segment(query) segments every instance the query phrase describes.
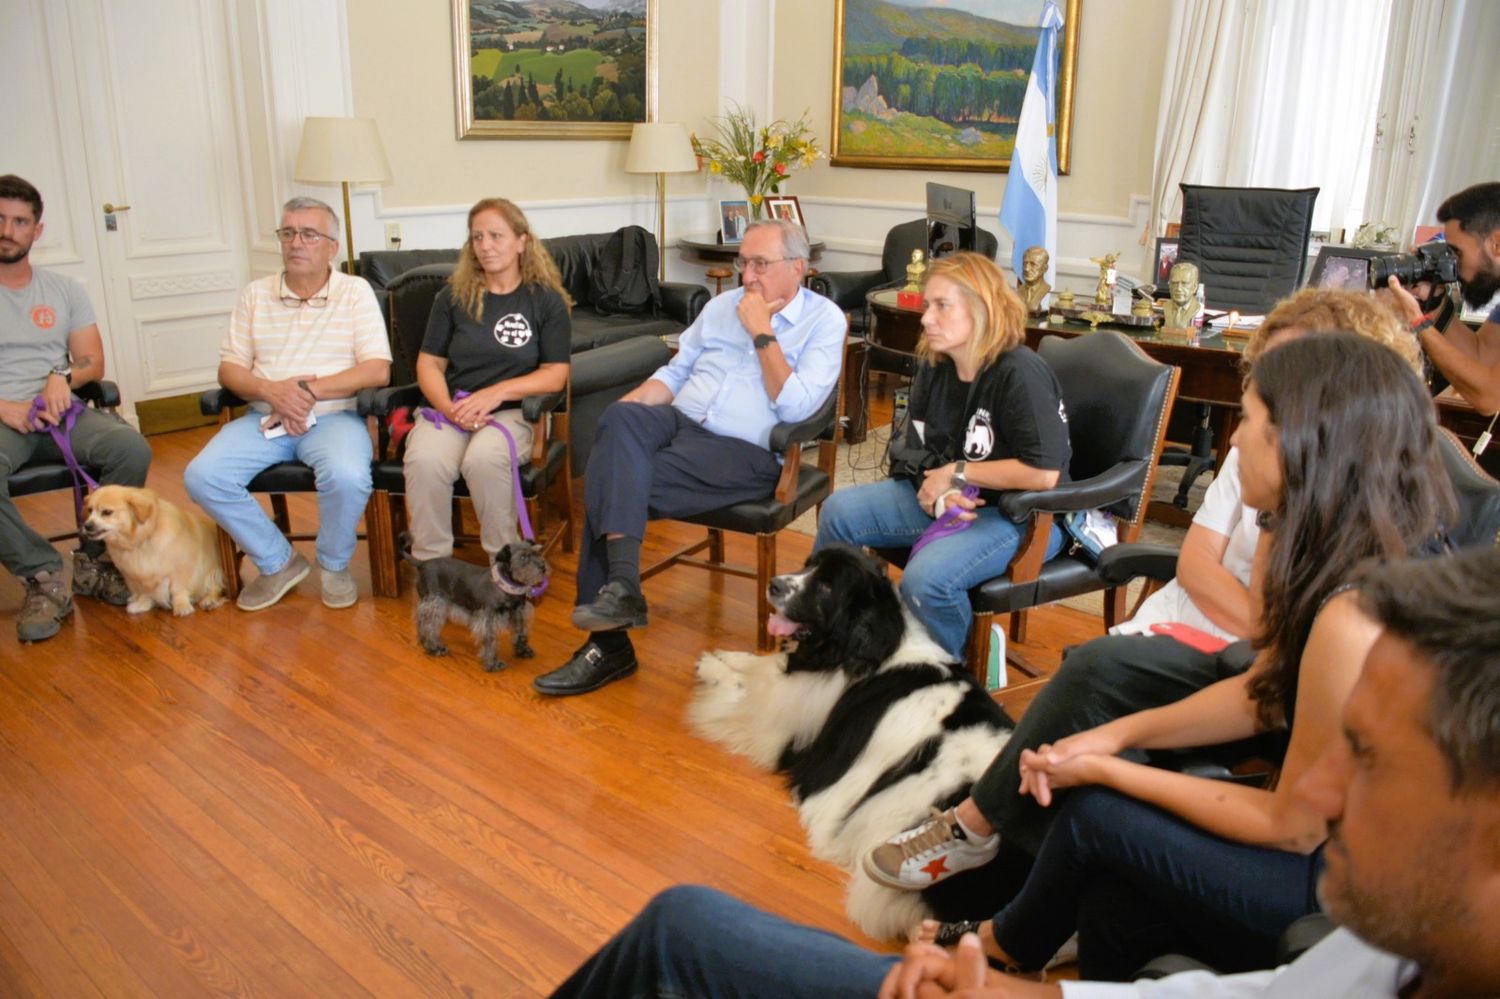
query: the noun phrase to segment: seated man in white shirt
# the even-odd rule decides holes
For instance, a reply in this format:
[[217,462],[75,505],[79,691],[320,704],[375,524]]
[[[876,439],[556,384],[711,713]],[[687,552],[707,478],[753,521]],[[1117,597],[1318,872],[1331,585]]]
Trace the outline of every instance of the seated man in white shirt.
[[237,605],[253,612],[272,606],[309,574],[312,565],[292,547],[246,487],[257,474],[274,464],[296,460],[313,466],[317,479],[319,529],[316,543],[324,605],[335,609],[354,605],[359,592],[347,568],[356,544],[356,529],[371,490],[372,446],[366,420],[355,412],[358,390],[387,384],[391,357],[388,338],[372,289],[366,281],[337,272],[331,265],[339,252],[338,217],[329,206],[312,198],[295,198],[285,204],[278,230],[284,271],[253,282],[242,291],[221,349],[220,384],[252,405],[246,414],[224,426],[185,470],[185,484],[190,496],[232,536],[261,572],[238,594]]
[[1500,814],[1500,559],[1487,549],[1450,556],[1398,562],[1376,568],[1360,585],[1360,608],[1383,628],[1343,712],[1345,735],[1303,776],[1296,793],[1330,823],[1327,868],[1318,887],[1327,912],[1341,927],[1288,966],[1226,977],[1198,971],[1127,984],[1064,982],[1054,986],[1006,976],[988,967],[976,936],[968,934],[953,953],[930,944],[913,944],[902,957],[868,951],[831,934],[782,920],[709,889],[679,886],[662,894],[554,993],[558,997],[673,994],[882,999],[956,995],[977,999],[1044,997],[1317,997],[1321,999],[1490,997],[1500,994]]

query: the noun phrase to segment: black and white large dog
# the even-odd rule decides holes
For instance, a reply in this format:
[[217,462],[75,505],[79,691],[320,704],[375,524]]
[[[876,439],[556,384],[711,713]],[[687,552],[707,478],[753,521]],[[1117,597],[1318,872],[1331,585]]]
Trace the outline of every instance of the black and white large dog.
[[926,819],[933,807],[947,808],[961,801],[1007,740],[1014,723],[960,663],[955,663],[905,610],[894,587],[868,555],[837,545],[814,554],[800,573],[775,577],[769,588],[772,633],[796,637],[793,651],[768,656],[726,651],[706,652],[697,663],[698,689],[688,715],[698,731],[726,747],[786,776],[814,854],[849,871],[848,914],[865,932],[880,939],[905,935],[925,917],[949,918],[959,900],[987,894],[969,879],[984,877],[984,870],[965,872],[921,893],[895,890],[875,883],[861,869],[862,856],[891,836]]

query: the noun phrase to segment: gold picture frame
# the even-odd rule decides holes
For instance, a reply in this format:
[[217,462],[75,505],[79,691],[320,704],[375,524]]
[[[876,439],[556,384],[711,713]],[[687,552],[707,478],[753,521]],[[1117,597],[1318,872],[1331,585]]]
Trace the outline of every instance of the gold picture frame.
[[[853,105],[845,112],[845,88],[851,90],[857,103],[862,86],[845,79],[848,75],[863,76],[865,67],[853,60],[868,62],[886,57],[909,58],[894,50],[851,52],[846,42],[850,19],[879,17],[867,0],[835,0],[835,50],[833,84],[833,129],[829,162],[834,166],[901,169],[928,169],[1003,172],[1009,169],[1013,130],[1008,144],[1003,133],[1006,121],[972,122],[961,129],[937,117],[868,102],[874,114]],[[899,31],[925,26],[926,34],[908,36],[908,40],[1004,37],[1004,23],[959,10],[939,0],[923,0],[894,9],[902,18],[900,24],[860,24],[859,37],[900,37]],[[1064,10],[1056,88],[1056,135],[1059,173],[1070,173],[1073,106],[1076,78],[1081,0],[1057,0]],[[1024,68],[990,71],[1019,79],[1023,99],[1035,45],[1024,59]],[[962,142],[972,142],[980,153],[970,154],[944,149]],[[1014,114],[1019,115],[1020,103],[1014,100],[1015,84],[1008,84],[1004,100],[1015,103]],[[887,125],[882,112],[890,110],[901,127]],[[1036,0],[1036,16],[1025,29],[1037,24],[1044,0]],[[987,147],[997,150],[992,156],[982,152]]]
[[[564,37],[555,53],[550,45],[539,49],[515,49],[518,40],[522,45],[545,40],[546,31],[539,32],[536,39],[525,37],[533,31],[513,32],[507,38],[502,30],[483,31],[477,37],[506,44],[504,51],[495,46],[476,48],[471,0],[451,0],[454,54],[454,85],[458,139],[629,139],[634,124],[657,120],[659,0],[646,0],[645,15],[622,28],[609,27],[604,30],[625,32],[627,42],[637,26],[644,31],[642,88],[638,94],[633,86],[624,95],[612,86],[618,104],[629,105],[631,97],[639,101],[639,111],[627,105],[620,120],[539,120],[514,117],[522,112],[511,97],[512,117],[503,116],[504,102],[499,92],[492,101],[479,93],[479,105],[502,116],[485,118],[476,107],[474,64],[476,54],[495,64],[488,79],[509,65],[519,67],[533,51],[545,78],[539,85],[534,73],[524,80],[517,76],[517,90],[523,93],[523,106],[546,109],[550,115],[554,101],[551,81],[569,64],[591,63],[590,69],[607,62],[593,47],[580,44],[570,50]],[[533,106],[524,98],[525,83],[539,103]],[[602,21],[630,15],[600,13]],[[631,45],[626,57],[634,57],[637,46]],[[578,73],[565,78],[571,88]],[[555,74],[546,72],[556,65]]]

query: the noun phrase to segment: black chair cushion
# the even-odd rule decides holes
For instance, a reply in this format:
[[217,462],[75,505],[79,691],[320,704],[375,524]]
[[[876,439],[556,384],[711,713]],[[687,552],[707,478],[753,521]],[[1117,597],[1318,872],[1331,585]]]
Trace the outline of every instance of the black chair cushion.
[[616,343],[645,336],[658,337],[682,331],[684,325],[672,319],[637,315],[607,315],[579,310],[572,314],[571,351],[575,358],[583,352]]
[[1237,188],[1182,184],[1183,205],[1178,261],[1197,263],[1209,308],[1262,313],[1300,286],[1317,189]]
[[419,267],[435,264],[446,264],[450,269],[458,261],[459,249],[414,249],[410,250],[382,250],[361,252],[358,259],[358,272],[377,290],[389,287],[397,277]]
[[301,493],[316,492],[316,475],[311,466],[295,461],[274,464],[256,475],[248,484],[247,489],[253,493]]
[[[72,488],[75,483],[72,474],[66,463],[27,465],[8,475],[8,490],[11,497],[16,497]],[[97,479],[100,471],[86,466],[86,470]]]
[[1063,553],[1044,564],[1037,580],[1019,584],[1014,583],[1007,577],[993,578],[970,591],[972,605],[977,609],[997,614],[1012,612],[1095,591],[1101,587],[1101,581],[1095,567],[1078,557]]
[[777,501],[774,495],[722,507],[697,515],[675,518],[681,521],[708,528],[725,530],[748,534],[770,534],[780,531],[827,496],[832,489],[828,475],[816,466],[805,464],[800,465],[797,494],[791,504],[784,504]]

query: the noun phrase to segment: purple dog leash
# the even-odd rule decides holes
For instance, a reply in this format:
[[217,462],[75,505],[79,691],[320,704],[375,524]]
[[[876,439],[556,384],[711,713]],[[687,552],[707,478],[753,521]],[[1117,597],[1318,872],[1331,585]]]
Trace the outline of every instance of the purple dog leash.
[[[63,413],[60,423],[46,427],[61,452],[74,480],[75,512],[80,522],[83,516],[83,496],[85,483],[89,490],[97,489],[99,485],[78,462],[71,445],[71,432],[78,416],[85,408],[83,403],[75,398]],[[37,426],[37,416],[46,409],[45,397],[39,396],[34,399],[28,414],[28,422]]]
[[[520,468],[516,444],[510,431],[498,421],[492,418],[486,420],[485,424],[500,431],[507,443],[511,461],[513,490],[520,528],[523,536],[527,541],[535,543],[535,537],[526,507],[520,476]],[[470,432],[452,421],[433,407],[419,407],[419,414],[439,427],[447,426],[464,433]],[[550,579],[546,578],[529,589],[528,596],[535,600],[547,590]],[[452,398],[457,401],[467,397],[472,393],[459,390]]]
[[[911,549],[909,557],[915,557],[920,550],[932,542],[959,532],[968,527],[972,521],[960,519],[967,509],[957,504],[950,504],[939,518],[923,532]],[[965,499],[973,500],[979,496],[979,487],[969,484],[962,489],[961,494]]]

